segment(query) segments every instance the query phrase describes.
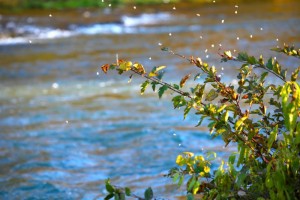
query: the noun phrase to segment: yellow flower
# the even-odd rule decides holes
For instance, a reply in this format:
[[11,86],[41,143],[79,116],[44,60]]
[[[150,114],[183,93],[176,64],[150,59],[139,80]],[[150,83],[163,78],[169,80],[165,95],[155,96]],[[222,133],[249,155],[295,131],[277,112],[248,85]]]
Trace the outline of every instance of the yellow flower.
[[210,168],[207,166],[204,167],[204,172],[207,173],[209,173],[210,172]]
[[183,166],[185,162],[185,160],[182,155],[178,155],[176,159],[176,164],[180,165],[178,166]]
[[197,161],[205,161],[205,160],[203,156],[196,156],[195,159]]

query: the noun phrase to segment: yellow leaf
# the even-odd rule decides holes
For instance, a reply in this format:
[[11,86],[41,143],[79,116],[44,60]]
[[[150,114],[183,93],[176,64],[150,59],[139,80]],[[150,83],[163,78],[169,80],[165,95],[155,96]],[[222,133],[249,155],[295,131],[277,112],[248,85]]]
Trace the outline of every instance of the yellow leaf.
[[227,107],[227,105],[225,103],[224,105],[220,107],[217,111],[219,113]]
[[151,72],[147,75],[150,77],[154,77],[158,75],[157,73]]
[[145,74],[146,72],[142,64],[138,63],[135,63],[133,66],[136,70],[142,74]]
[[167,67],[165,66],[160,66],[156,68],[155,72],[157,72]]
[[248,117],[246,116],[241,118],[237,121],[236,120],[235,126],[235,130],[237,130]]
[[225,50],[224,55],[231,59],[232,57],[231,51],[226,51]]

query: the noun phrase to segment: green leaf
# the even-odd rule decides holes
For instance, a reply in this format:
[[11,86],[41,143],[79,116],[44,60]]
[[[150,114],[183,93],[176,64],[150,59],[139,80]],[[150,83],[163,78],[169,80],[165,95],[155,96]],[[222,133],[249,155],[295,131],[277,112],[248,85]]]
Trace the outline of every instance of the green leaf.
[[239,153],[240,153],[237,165],[238,168],[239,166],[239,165],[243,163],[244,159],[245,151],[245,147],[246,146],[242,145],[240,150]]
[[154,90],[155,92],[156,86],[156,85],[159,83],[154,81],[152,82],[151,83],[153,92]]
[[273,63],[274,61],[272,57],[271,56],[268,60],[268,61],[266,65],[267,68],[271,70],[273,70]]
[[150,82],[147,80],[141,85],[141,93],[140,91],[141,95],[143,95]]
[[153,197],[153,192],[151,187],[150,187],[146,189],[144,193],[145,200],[151,200]]
[[131,195],[131,191],[130,188],[126,187],[125,188],[125,193],[128,197],[129,196]]
[[194,197],[195,196],[191,193],[188,193],[187,196],[187,200],[195,200]]
[[193,187],[194,187],[194,185],[196,182],[197,181],[195,176],[191,176],[193,177],[188,181],[188,192],[191,192]]
[[179,188],[182,184],[184,180],[184,176],[182,175],[181,175],[178,182],[178,184]]
[[248,60],[247,60],[249,64],[253,65],[257,63],[257,61],[254,56],[252,56],[248,57]]
[[179,176],[179,173],[175,173],[173,176],[173,179],[172,179],[174,183],[178,180]]
[[299,67],[292,73],[291,77],[291,81],[296,81],[297,80],[300,69],[300,67]]
[[176,84],[173,84],[173,86],[174,88],[179,90],[180,88],[180,86]]
[[167,85],[163,85],[163,86],[159,88],[158,95],[160,99],[164,93],[168,88],[168,86]]
[[107,179],[106,183],[105,187],[106,185],[106,190],[110,193],[116,192],[115,191],[115,190],[113,186],[111,185],[109,179],[108,181]]
[[174,108],[175,109],[183,106],[186,105],[186,101],[183,96],[179,95],[177,96],[175,96],[172,100]]
[[243,187],[244,183],[243,185],[245,178],[246,180],[247,174],[243,173],[240,173],[238,176],[237,180],[237,184],[239,187]]
[[206,116],[202,116],[198,123],[195,127],[199,127],[202,123]]
[[125,194],[125,192],[124,194],[123,192],[119,194],[120,200],[125,200],[126,199]]
[[208,93],[205,98],[205,101],[212,101],[218,97],[218,93],[213,89],[211,89]]
[[194,76],[194,82],[197,78],[198,79],[201,77],[202,73],[199,73]]
[[184,119],[185,119],[187,115],[190,111],[192,107],[192,103],[188,103],[190,104],[187,104],[186,108],[184,110]]
[[280,73],[281,77],[285,80],[286,78],[287,70],[281,70]]
[[108,194],[104,199],[104,200],[108,200],[114,197],[115,195],[112,193]]
[[241,61],[247,61],[248,59],[248,54],[244,52],[242,52],[238,54],[237,59]]
[[236,157],[236,153],[232,153],[229,157],[228,159],[229,163],[233,165],[235,162]]
[[268,139],[267,146],[268,144],[268,150],[269,152],[274,142],[275,140],[276,142],[278,131],[278,124],[272,131],[270,134],[269,138]]
[[264,81],[266,77],[268,74],[268,72],[265,72],[261,74],[260,78],[260,82]]

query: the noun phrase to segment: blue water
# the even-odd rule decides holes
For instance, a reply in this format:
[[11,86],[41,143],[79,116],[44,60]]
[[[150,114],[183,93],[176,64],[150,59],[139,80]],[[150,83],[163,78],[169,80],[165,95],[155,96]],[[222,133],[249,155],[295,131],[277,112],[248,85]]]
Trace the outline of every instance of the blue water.
[[[197,69],[182,59],[163,53],[159,50],[162,46],[167,46],[185,55],[200,56],[218,68],[223,81],[234,82],[237,64],[231,63],[220,64],[219,49],[246,50],[255,55],[266,52],[266,56],[278,54],[268,51],[271,47],[285,43],[300,45],[299,1],[271,2],[258,4],[241,4],[236,9],[234,4],[209,4],[197,7],[193,6],[179,7],[174,12],[173,5],[156,12],[141,9],[137,15],[130,15],[131,9],[125,10],[122,14],[112,11],[111,15],[120,15],[120,22],[76,24],[72,23],[62,28],[55,22],[47,26],[39,24],[37,17],[30,24],[31,28],[15,37],[7,34],[7,20],[9,19],[20,28],[29,27],[23,17],[12,17],[4,15],[1,17],[0,76],[0,199],[92,199],[98,196],[100,200],[105,196],[104,179],[111,178],[114,184],[121,186],[130,186],[137,194],[142,195],[145,188],[152,186],[156,196],[174,199],[174,196],[184,195],[184,188],[178,189],[169,179],[162,176],[175,164],[176,155],[184,151],[203,153],[213,150],[221,156],[218,162],[234,150],[234,146],[225,147],[219,138],[212,140],[205,125],[195,128],[199,118],[191,113],[184,121],[181,110],[173,110],[170,100],[174,94],[169,94],[158,101],[157,94],[149,90],[143,95],[139,95],[139,86],[143,79],[136,77],[128,84],[130,74],[121,77],[114,73],[104,75],[99,67],[103,64],[114,62],[117,53],[120,58],[143,62],[148,71],[154,66],[167,65],[167,74],[165,80],[174,83],[189,72],[197,73]],[[297,67],[296,58],[276,57],[292,69]],[[49,37],[54,31],[56,37]],[[237,9],[239,14],[233,13]]]

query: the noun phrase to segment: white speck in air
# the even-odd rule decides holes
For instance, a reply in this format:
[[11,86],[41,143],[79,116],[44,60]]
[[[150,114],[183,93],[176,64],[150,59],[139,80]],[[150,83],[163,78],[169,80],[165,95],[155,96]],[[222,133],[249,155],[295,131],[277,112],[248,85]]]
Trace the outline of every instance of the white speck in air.
[[222,67],[221,70],[224,70],[224,67]]
[[149,60],[152,60],[151,56],[150,58],[149,56]]
[[174,5],[173,10],[176,10],[176,7]]
[[209,58],[209,55],[206,55],[206,58]]
[[181,146],[181,144],[178,144],[178,146]]
[[49,17],[52,17],[52,14],[49,14]]
[[99,72],[97,72],[97,76],[99,76]]
[[172,36],[172,33],[169,33],[169,36]]
[[240,6],[236,5],[235,4],[235,8],[238,8]]
[[214,48],[214,44],[212,44],[211,47]]
[[224,23],[224,19],[220,22],[223,23]]
[[251,33],[250,38],[253,38],[253,35]]
[[239,40],[241,38],[238,37],[235,39]]
[[133,9],[136,9],[136,6],[133,6]]
[[59,88],[59,84],[57,83],[53,83],[52,86],[52,88],[57,89]]
[[276,40],[277,41],[279,41],[278,37]]
[[205,53],[209,52],[208,51],[208,49],[205,49]]
[[261,26],[260,30],[262,31],[263,29]]
[[64,122],[67,124],[70,122],[67,120]]
[[199,17],[200,17],[200,14],[199,13],[195,14]]
[[111,4],[107,5],[110,7],[111,7]]
[[174,133],[173,136],[176,136],[176,133]]
[[162,46],[162,43],[159,42],[158,45],[161,46]]
[[203,39],[202,35],[201,37],[200,35],[200,39]]
[[237,10],[236,9],[235,14],[237,14]]
[[32,42],[30,39],[29,41],[30,45]]

